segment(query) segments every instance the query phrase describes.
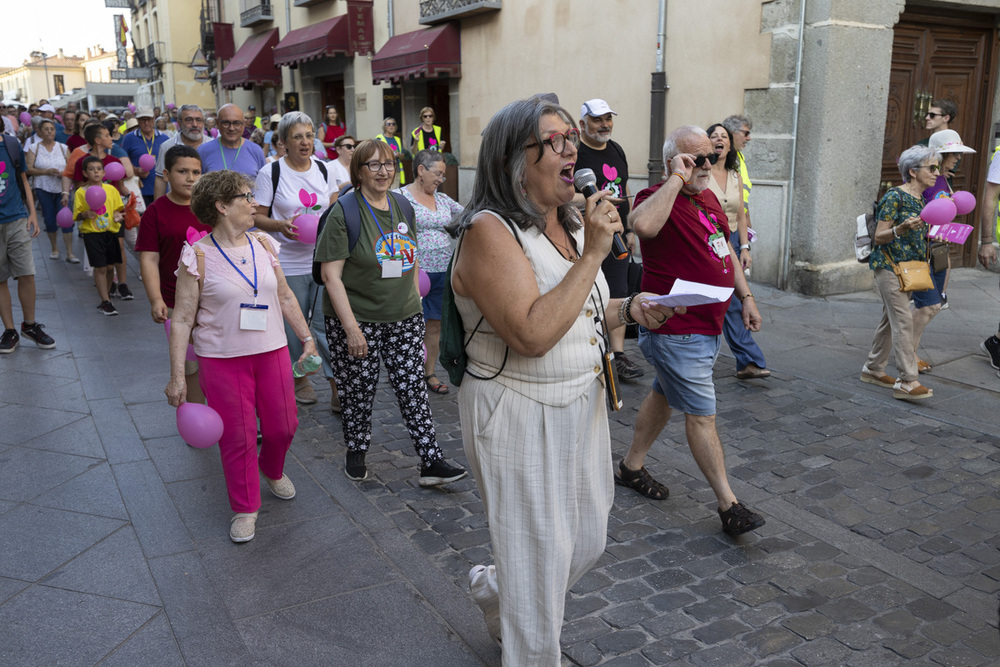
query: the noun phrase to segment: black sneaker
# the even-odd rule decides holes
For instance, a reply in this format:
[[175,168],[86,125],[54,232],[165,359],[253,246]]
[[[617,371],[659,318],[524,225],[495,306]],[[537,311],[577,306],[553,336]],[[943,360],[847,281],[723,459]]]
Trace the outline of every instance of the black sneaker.
[[1000,370],[1000,340],[994,334],[981,343],[981,349],[990,357],[991,365],[994,369]]
[[109,298],[114,298],[118,296],[117,292],[118,286],[118,282],[112,282],[112,283],[109,289]]
[[737,536],[761,527],[765,524],[765,520],[761,515],[757,514],[744,505],[735,501],[727,511],[718,510],[723,526],[723,531],[727,534],[733,536]]
[[453,467],[442,459],[434,462],[429,466],[422,468],[420,474],[419,485],[423,487],[432,487],[450,483],[462,479],[468,474],[464,469],[457,467]]
[[634,379],[644,375],[644,371],[631,361],[627,357],[623,352],[614,352],[615,362],[617,374],[620,379]]
[[43,330],[44,326],[36,322],[29,325],[22,321],[21,330],[21,334],[35,342],[38,347],[42,349],[51,349],[55,348],[55,341],[47,334]]
[[119,314],[117,310],[113,304],[109,301],[104,301],[98,306],[98,310],[105,316],[116,316]]
[[360,481],[364,480],[369,476],[365,462],[366,451],[361,451],[347,450],[346,457],[345,473],[348,478],[354,481]]
[[120,299],[125,300],[134,300],[134,295],[125,283],[119,283],[117,292]]
[[20,337],[15,329],[6,329],[0,337],[0,354],[5,354],[13,352],[17,348]]
[[947,294],[942,292],[941,295],[941,309],[947,309],[949,308]]

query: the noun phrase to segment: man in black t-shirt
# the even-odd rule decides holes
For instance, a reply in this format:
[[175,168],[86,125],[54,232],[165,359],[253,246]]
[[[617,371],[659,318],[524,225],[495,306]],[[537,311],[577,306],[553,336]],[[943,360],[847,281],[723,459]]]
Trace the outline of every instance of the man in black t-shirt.
[[[603,99],[593,99],[583,103],[580,116],[581,143],[579,147],[575,169],[591,168],[596,175],[598,190],[609,190],[612,194],[609,200],[617,206],[620,217],[623,222],[627,221],[630,208],[628,188],[628,166],[625,154],[621,146],[611,139],[615,113]],[[629,293],[628,277],[629,257],[619,260],[610,253],[601,266],[608,283],[611,298],[627,297]],[[620,379],[634,379],[643,375],[643,371],[623,354],[625,327],[621,327],[608,333],[615,356],[616,368]],[[630,251],[634,248],[634,234],[626,228],[624,239]],[[582,209],[585,203],[582,193],[578,192],[573,201]]]

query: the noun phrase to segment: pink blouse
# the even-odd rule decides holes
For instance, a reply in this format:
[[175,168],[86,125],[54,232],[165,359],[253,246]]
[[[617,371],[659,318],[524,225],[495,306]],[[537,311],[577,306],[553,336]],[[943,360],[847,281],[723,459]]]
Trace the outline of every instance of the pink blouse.
[[[268,305],[266,331],[240,330],[240,303],[254,303],[253,289],[210,241],[197,243],[204,254],[204,276],[195,325],[192,332],[194,350],[198,357],[228,358],[258,354],[282,348],[287,344],[277,290],[277,277],[274,268],[280,266],[278,260],[266,250],[260,241],[251,235],[251,243],[241,247],[224,249],[225,254],[252,283],[254,276],[254,261],[257,267],[258,285],[257,304]],[[190,275],[199,278],[196,252],[192,246],[185,243],[178,268],[185,267]],[[278,243],[271,240],[274,253],[278,252]]]

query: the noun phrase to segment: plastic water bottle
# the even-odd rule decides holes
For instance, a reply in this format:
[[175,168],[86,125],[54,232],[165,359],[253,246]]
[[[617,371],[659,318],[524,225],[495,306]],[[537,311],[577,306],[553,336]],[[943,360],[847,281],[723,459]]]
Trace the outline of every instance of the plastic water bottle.
[[294,378],[300,378],[321,368],[322,361],[321,357],[317,355],[310,355],[303,360],[299,360],[293,363],[292,368]]

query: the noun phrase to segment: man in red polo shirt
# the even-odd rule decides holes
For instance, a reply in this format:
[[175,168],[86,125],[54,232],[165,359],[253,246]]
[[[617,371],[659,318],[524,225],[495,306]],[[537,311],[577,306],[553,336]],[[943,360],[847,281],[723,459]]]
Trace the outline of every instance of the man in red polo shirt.
[[[632,443],[615,476],[617,482],[655,499],[666,499],[669,490],[651,477],[643,466],[645,455],[668,421],[673,407],[685,413],[687,440],[693,456],[716,495],[724,532],[735,536],[763,526],[765,519],[737,501],[729,485],[722,446],[715,425],[716,404],[712,369],[719,352],[723,322],[729,302],[691,307],[683,314],[677,314],[654,333],[640,328],[639,347],[657,373],[651,391],[640,407]],[[707,189],[712,165],[718,158],[705,131],[695,126],[684,126],[672,132],[663,146],[664,166],[669,178],[637,194],[629,222],[639,239],[644,260],[642,290],[667,295],[677,279],[736,289],[733,296],[741,301],[744,326],[751,331],[759,331],[762,321],[743,273],[741,264],[729,241],[729,223],[716,197]]]

